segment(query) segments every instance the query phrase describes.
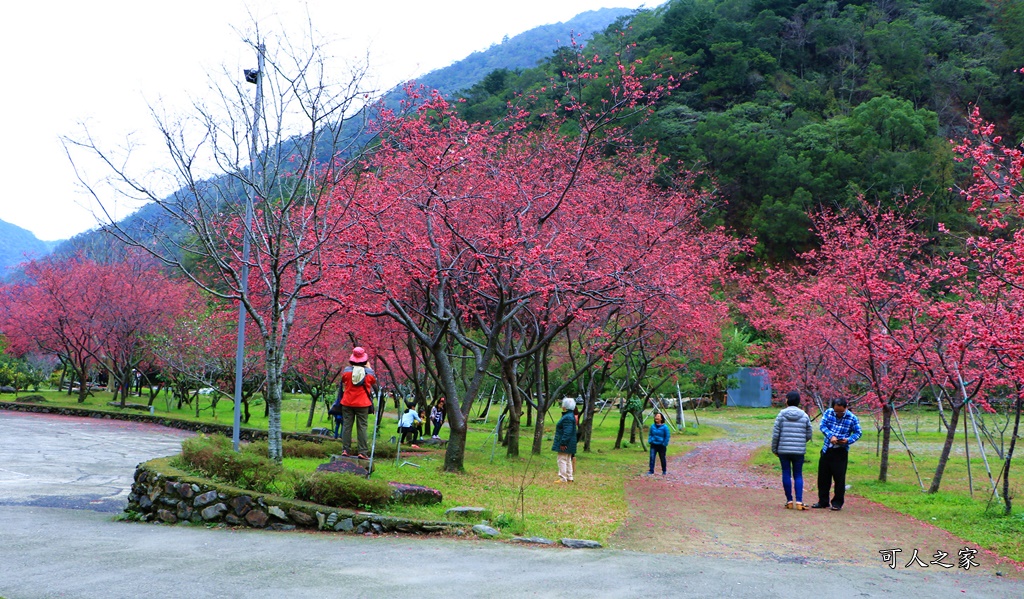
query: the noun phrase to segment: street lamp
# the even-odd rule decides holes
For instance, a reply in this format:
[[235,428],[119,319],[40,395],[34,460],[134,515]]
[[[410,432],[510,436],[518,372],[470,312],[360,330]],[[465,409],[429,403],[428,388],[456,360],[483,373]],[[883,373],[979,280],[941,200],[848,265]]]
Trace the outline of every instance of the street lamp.
[[[242,392],[246,317],[245,298],[248,288],[248,279],[251,231],[253,215],[252,183],[246,190],[246,209],[243,236],[243,245],[240,286],[241,290],[239,309],[235,371],[233,434],[233,450],[238,453],[240,446],[240,411]],[[264,61],[265,47],[261,42],[258,47],[258,69],[244,69],[245,82],[256,85],[256,92],[250,152],[250,176],[254,181],[257,168],[259,130],[262,102],[262,78],[264,70]]]

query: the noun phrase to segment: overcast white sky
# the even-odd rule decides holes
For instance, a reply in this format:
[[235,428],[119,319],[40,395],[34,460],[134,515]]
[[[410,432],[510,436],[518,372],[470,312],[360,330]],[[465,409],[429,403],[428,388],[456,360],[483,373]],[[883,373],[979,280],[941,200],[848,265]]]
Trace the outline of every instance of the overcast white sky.
[[383,89],[446,65],[535,26],[565,21],[580,13],[597,8],[655,6],[663,0],[519,0],[493,3],[479,0],[190,0],[158,1],[124,0],[6,2],[0,10],[0,53],[2,57],[3,103],[0,112],[0,179],[4,187],[0,200],[0,219],[27,229],[43,240],[64,239],[96,226],[90,200],[79,187],[59,138],[80,132],[82,122],[106,144],[122,144],[128,135],[148,145],[156,157],[159,140],[149,137],[154,129],[148,106],[152,103],[173,114],[186,112],[190,98],[199,97],[209,88],[208,75],[232,68],[255,67],[255,58],[236,32],[251,25],[250,12],[264,25],[295,27],[311,15],[319,31],[333,40],[332,55],[359,56],[369,51],[374,78]]

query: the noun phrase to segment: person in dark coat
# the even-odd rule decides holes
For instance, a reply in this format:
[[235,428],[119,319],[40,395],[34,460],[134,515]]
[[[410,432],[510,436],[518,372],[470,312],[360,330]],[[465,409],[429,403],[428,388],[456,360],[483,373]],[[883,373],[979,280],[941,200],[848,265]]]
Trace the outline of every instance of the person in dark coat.
[[772,452],[780,459],[783,486],[786,497],[785,509],[806,510],[802,501],[803,489],[802,467],[804,462],[807,443],[812,439],[812,429],[809,417],[800,407],[800,394],[796,391],[792,391],[787,394],[787,407],[782,410],[775,419],[772,438]]
[[557,457],[559,476],[555,483],[570,483],[574,481],[574,477],[572,459],[576,452],[577,444],[577,427],[574,412],[577,402],[572,398],[565,398],[562,402],[562,410],[563,414],[556,425],[552,450],[557,452]]

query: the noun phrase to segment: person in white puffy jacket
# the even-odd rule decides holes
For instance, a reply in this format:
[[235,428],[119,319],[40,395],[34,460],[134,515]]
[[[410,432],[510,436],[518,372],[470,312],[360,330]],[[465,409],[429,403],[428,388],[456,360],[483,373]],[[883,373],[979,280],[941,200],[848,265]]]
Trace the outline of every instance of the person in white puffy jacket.
[[781,466],[783,486],[786,497],[785,509],[806,510],[802,501],[803,489],[802,467],[804,462],[807,443],[812,439],[812,429],[809,417],[800,407],[800,394],[796,391],[792,391],[787,394],[787,407],[780,411],[774,422],[772,441],[772,452],[779,458]]

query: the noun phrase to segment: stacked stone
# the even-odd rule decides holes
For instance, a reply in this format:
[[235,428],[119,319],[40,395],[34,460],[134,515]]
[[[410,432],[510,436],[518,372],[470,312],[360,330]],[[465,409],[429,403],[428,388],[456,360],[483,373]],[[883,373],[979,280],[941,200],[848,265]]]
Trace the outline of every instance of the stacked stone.
[[139,513],[143,521],[173,524],[179,522],[210,523],[276,530],[289,530],[300,528],[369,534],[396,532],[415,534],[461,531],[463,525],[452,522],[417,521],[386,517],[367,512],[304,510],[294,506],[284,506],[268,503],[267,497],[242,493],[232,494],[223,490],[206,488],[198,483],[180,482],[140,465],[136,471],[126,511]]
[[184,521],[196,523],[207,522],[217,523],[222,522],[229,525],[282,530],[290,530],[298,527],[312,527],[316,521],[314,517],[298,509],[290,508],[287,512],[280,506],[267,504],[264,498],[245,495],[232,496],[216,490],[204,490],[200,485],[166,479],[155,472],[139,469],[136,474],[127,510],[141,513],[143,520],[164,522],[171,524]]

